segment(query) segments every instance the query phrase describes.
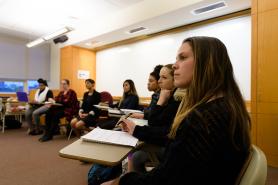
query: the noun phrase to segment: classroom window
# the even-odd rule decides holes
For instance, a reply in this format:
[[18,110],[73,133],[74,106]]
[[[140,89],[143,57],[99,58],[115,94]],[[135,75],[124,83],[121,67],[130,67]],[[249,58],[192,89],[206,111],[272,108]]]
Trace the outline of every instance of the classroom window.
[[28,80],[27,82],[27,86],[28,92],[33,89],[38,89],[39,88],[39,84],[38,84],[37,80]]
[[0,92],[9,93],[13,93],[19,91],[24,91],[24,82],[20,81],[0,81]]

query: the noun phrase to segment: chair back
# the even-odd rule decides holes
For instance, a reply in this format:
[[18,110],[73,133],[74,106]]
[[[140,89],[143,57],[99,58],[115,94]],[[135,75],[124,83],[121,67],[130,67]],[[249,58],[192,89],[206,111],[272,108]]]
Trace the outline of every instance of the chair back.
[[108,92],[106,91],[102,91],[101,93],[100,91],[101,98],[101,102],[104,102],[109,104],[109,106],[113,104],[113,99],[112,95]]
[[252,149],[248,158],[245,163],[237,180],[237,183],[235,184],[242,185],[265,185],[266,181],[267,173],[267,161],[265,155],[257,146],[253,145],[252,144]]

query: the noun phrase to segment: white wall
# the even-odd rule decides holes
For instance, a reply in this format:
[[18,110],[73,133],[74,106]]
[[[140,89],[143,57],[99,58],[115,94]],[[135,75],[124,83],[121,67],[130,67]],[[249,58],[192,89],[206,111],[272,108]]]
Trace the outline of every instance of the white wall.
[[237,18],[199,27],[174,34],[169,34],[165,36],[161,36],[135,43],[127,45],[112,48],[97,52],[96,59],[96,72],[97,90],[100,91],[106,90],[112,93],[113,96],[122,96],[122,82],[128,78],[133,79],[140,97],[150,96],[151,93],[147,91],[146,85],[149,74],[155,65],[160,64],[166,64],[175,62],[176,53],[182,41],[186,38],[192,36],[211,36],[216,37],[223,41],[227,47],[234,69],[235,76],[245,99],[250,101],[251,73],[251,20],[250,16],[244,16],[246,17]]
[[0,79],[21,80],[36,79],[40,78],[49,79],[50,63],[50,46],[47,44],[42,45],[32,48],[27,48],[25,45],[28,41],[16,38],[8,37],[9,36],[0,35],[0,66],[1,64],[0,73]]
[[52,43],[51,46],[50,67],[50,80],[48,84],[51,89],[59,89],[60,85],[60,49],[59,45],[56,45]]

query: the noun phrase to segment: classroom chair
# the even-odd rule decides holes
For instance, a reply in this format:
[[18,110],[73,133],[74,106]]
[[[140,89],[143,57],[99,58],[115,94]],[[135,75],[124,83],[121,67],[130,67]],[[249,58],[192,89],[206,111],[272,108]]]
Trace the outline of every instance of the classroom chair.
[[257,146],[253,145],[252,144],[252,148],[250,154],[243,167],[237,180],[236,185],[265,185],[266,181],[267,173],[267,161],[265,155]]

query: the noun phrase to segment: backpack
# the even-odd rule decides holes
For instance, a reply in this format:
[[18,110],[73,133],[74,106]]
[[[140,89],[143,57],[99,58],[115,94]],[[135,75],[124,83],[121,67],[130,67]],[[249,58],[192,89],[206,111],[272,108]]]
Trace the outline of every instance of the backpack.
[[22,124],[20,121],[16,120],[12,117],[7,116],[5,119],[5,125],[7,128],[8,129],[16,129],[21,128]]
[[88,185],[99,185],[104,182],[108,181],[120,176],[122,172],[122,166],[121,164],[116,166],[110,167],[97,164],[94,164],[90,169],[88,173]]

